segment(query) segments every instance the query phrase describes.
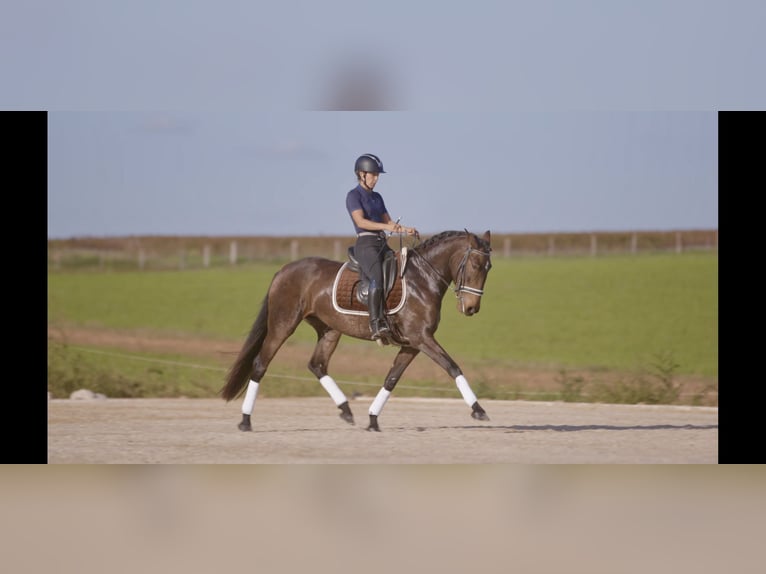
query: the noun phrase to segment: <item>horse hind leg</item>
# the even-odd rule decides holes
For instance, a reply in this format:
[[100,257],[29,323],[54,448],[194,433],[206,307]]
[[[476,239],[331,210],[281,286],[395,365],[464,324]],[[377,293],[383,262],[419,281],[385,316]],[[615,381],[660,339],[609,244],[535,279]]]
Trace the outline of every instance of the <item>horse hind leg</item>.
[[273,354],[268,357],[264,363],[263,355],[264,351],[263,348],[254,361],[253,371],[243,401],[241,410],[242,418],[238,426],[239,430],[244,431],[252,431],[251,415],[254,409],[260,383],[266,371],[268,364],[273,356]]
[[341,336],[340,331],[330,329],[317,319],[313,317],[307,321],[317,330],[318,341],[308,365],[309,370],[316,376],[322,386],[328,393],[340,411],[339,418],[354,426],[354,418],[347,398],[335,381],[328,373],[328,367],[330,358],[336,349]]
[[247,390],[243,402],[241,411],[242,413],[242,418],[238,426],[239,430],[244,431],[252,431],[251,415],[252,413],[259,386],[259,383],[251,379],[248,384]]
[[270,363],[287,338],[293,333],[300,321],[299,320],[293,323],[292,321],[284,323],[282,327],[269,329],[259,352],[253,362],[253,367],[241,409],[242,418],[237,428],[242,431],[252,431],[251,417],[255,404],[260,384],[267,370]]

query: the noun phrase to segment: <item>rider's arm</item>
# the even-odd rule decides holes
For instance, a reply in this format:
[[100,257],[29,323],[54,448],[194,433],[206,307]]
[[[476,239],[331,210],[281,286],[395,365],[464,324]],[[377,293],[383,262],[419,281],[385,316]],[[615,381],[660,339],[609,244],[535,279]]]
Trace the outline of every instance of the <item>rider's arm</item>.
[[419,236],[417,229],[404,226],[393,221],[386,211],[383,215],[384,222],[375,222],[364,218],[363,209],[351,211],[351,215],[355,223],[359,228],[371,231],[384,231],[404,233],[410,235]]
[[391,219],[388,213],[384,213],[383,216],[384,222],[376,222],[365,218],[362,209],[351,211],[351,217],[353,218],[354,222],[359,228],[371,231],[388,231],[392,232],[397,231],[398,224],[395,224]]

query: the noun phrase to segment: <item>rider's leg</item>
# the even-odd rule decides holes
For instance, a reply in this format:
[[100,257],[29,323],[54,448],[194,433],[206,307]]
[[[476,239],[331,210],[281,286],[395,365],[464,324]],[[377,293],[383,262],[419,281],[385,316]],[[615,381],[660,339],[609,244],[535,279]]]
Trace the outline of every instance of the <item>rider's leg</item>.
[[390,330],[384,315],[383,306],[383,287],[374,280],[371,280],[369,288],[368,299],[368,305],[371,331],[373,340],[377,340],[390,334]]
[[369,321],[373,340],[385,337],[390,333],[384,312],[382,260],[382,253],[386,249],[385,236],[362,236],[357,239],[355,250],[356,257],[359,262],[362,273],[369,279],[368,303]]

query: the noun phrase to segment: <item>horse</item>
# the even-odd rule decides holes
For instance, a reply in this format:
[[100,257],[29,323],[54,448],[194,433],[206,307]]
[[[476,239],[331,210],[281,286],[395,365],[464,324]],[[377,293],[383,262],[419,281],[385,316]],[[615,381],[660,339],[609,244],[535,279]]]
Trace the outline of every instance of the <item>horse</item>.
[[[348,263],[320,257],[305,257],[286,264],[274,275],[254,323],[226,377],[219,393],[227,402],[244,395],[238,428],[242,431],[252,431],[251,417],[260,385],[274,356],[303,320],[316,331],[318,340],[307,366],[332,399],[345,423],[355,424],[347,398],[328,372],[329,361],[342,335],[372,341],[367,311],[342,308],[338,303],[338,282]],[[491,266],[490,230],[481,237],[464,230],[441,232],[410,248],[402,247],[398,253],[398,279],[401,283],[400,302],[392,308],[388,297],[386,314],[392,334],[386,343],[398,346],[399,350],[381,388],[369,408],[369,423],[366,430],[380,432],[378,418],[401,376],[415,357],[422,352],[445,370],[455,382],[474,419],[488,422],[489,417],[478,401],[461,369],[434,337],[439,324],[443,297],[453,283],[459,312],[469,317],[479,312],[486,279]]]

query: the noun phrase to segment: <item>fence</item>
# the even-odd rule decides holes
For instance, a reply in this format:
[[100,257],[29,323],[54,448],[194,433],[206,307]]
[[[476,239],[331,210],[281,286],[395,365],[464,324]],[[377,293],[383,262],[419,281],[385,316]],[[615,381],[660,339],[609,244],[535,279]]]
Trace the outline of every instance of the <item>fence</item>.
[[[48,267],[52,272],[71,269],[116,270],[142,270],[188,269],[238,265],[259,262],[285,262],[307,256],[318,256],[344,262],[348,248],[356,240],[350,236],[324,237],[229,237],[131,236],[132,237],[78,238],[48,241]],[[506,258],[532,256],[597,256],[613,254],[633,254],[659,252],[718,251],[718,229],[647,232],[618,232],[539,234],[492,234],[493,256]],[[399,237],[392,237],[388,240],[392,248],[398,249],[400,245]],[[410,246],[415,245],[413,238],[403,238],[400,243]]]

